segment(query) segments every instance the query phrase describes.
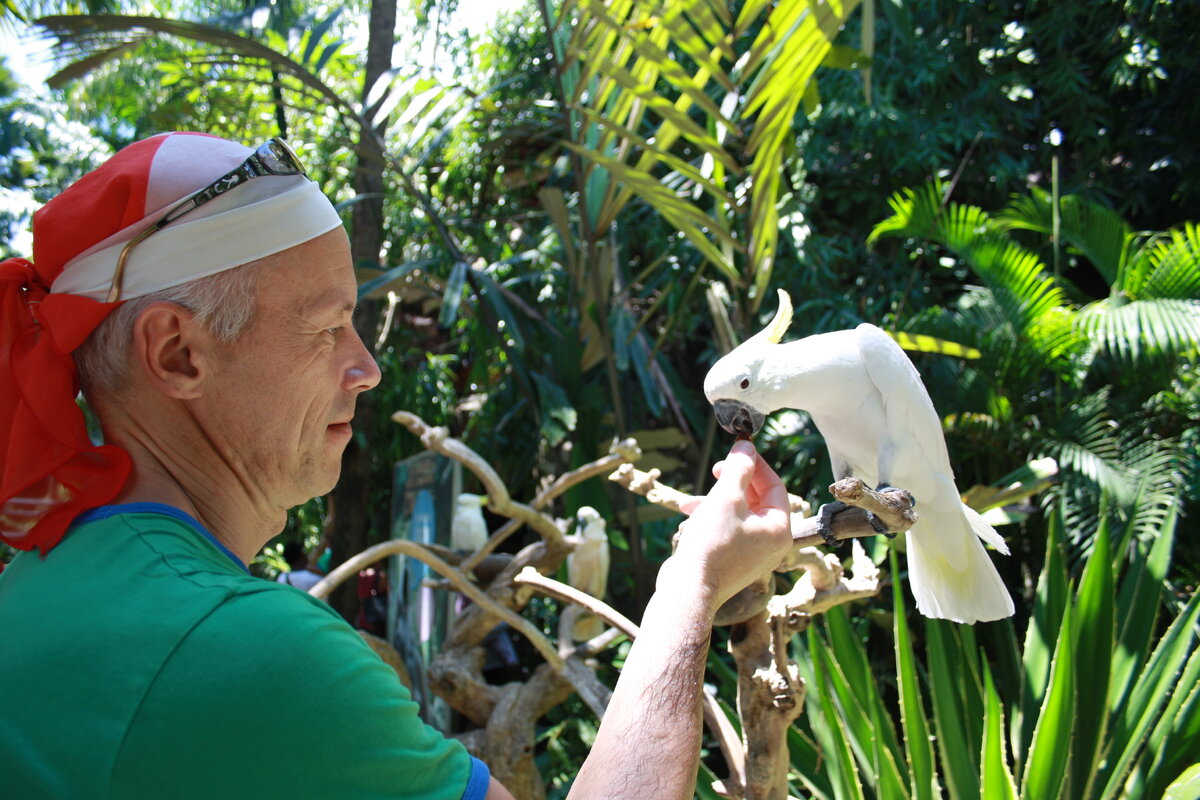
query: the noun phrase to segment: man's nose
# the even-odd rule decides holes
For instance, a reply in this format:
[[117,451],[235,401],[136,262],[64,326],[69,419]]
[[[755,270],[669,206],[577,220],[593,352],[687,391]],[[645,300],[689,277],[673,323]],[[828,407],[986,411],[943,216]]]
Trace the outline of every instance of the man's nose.
[[347,370],[345,377],[347,391],[360,392],[369,390],[378,385],[381,379],[381,372],[377,363],[356,332],[355,338],[357,351],[354,360]]

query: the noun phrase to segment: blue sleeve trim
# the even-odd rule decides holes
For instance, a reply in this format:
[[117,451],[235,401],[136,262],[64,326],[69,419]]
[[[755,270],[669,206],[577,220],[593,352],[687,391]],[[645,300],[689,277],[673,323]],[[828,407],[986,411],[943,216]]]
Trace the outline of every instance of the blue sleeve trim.
[[486,764],[475,757],[471,757],[472,768],[470,777],[466,788],[462,796],[462,800],[485,800],[490,784],[490,771]]

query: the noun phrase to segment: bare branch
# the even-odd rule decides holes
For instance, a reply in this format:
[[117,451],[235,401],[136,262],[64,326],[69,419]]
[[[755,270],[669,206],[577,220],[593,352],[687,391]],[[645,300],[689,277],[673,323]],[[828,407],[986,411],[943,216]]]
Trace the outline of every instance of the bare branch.
[[[636,461],[642,453],[635,439],[629,438],[615,443],[609,454],[577,469],[563,474],[534,498],[530,505],[533,509],[542,510],[551,501],[573,486],[592,477],[602,474],[621,464]],[[485,545],[465,562],[463,569],[470,570],[523,525],[522,520],[512,519],[493,534]]]
[[361,570],[386,557],[395,554],[402,554],[418,559],[449,580],[456,589],[467,596],[480,607],[523,634],[546,660],[558,671],[562,671],[564,663],[551,643],[532,623],[509,608],[498,603],[456,569],[431,553],[420,544],[406,540],[391,540],[373,546],[353,556],[341,564],[312,587],[309,593],[318,598],[325,599],[334,588]]

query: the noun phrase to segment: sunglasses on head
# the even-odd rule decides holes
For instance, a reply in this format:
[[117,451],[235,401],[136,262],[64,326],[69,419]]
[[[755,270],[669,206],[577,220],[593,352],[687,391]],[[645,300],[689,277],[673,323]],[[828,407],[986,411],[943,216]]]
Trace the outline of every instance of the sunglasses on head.
[[254,178],[269,175],[306,175],[306,171],[294,152],[281,138],[275,137],[261,145],[240,165],[174,206],[126,244],[120,253],[106,302],[112,303],[120,300],[121,286],[127,260],[134,247],[159,230],[213,199]]

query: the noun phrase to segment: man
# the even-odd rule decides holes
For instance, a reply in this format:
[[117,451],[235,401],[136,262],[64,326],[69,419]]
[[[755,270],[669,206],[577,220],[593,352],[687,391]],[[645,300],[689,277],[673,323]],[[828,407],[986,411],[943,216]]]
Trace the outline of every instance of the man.
[[[424,726],[394,675],[329,608],[299,591],[249,576],[244,565],[283,527],[287,509],[330,489],[337,479],[357,396],[380,382],[380,371],[350,324],[357,293],[346,236],[335,212],[286,145],[276,139],[255,150],[201,134],[173,133],[134,143],[34,215],[34,261],[7,260],[0,273],[0,537],[23,551],[0,578],[0,671],[8,688],[0,708],[0,796],[18,798],[508,798],[512,796],[461,745]],[[777,563],[790,544],[784,487],[748,443],[739,443],[717,470],[719,481],[685,524],[677,552],[665,565],[592,751],[572,788],[572,798],[690,797],[698,758],[701,682],[713,614],[723,601]],[[92,445],[75,400],[76,364],[79,384],[101,424],[105,445]]]

